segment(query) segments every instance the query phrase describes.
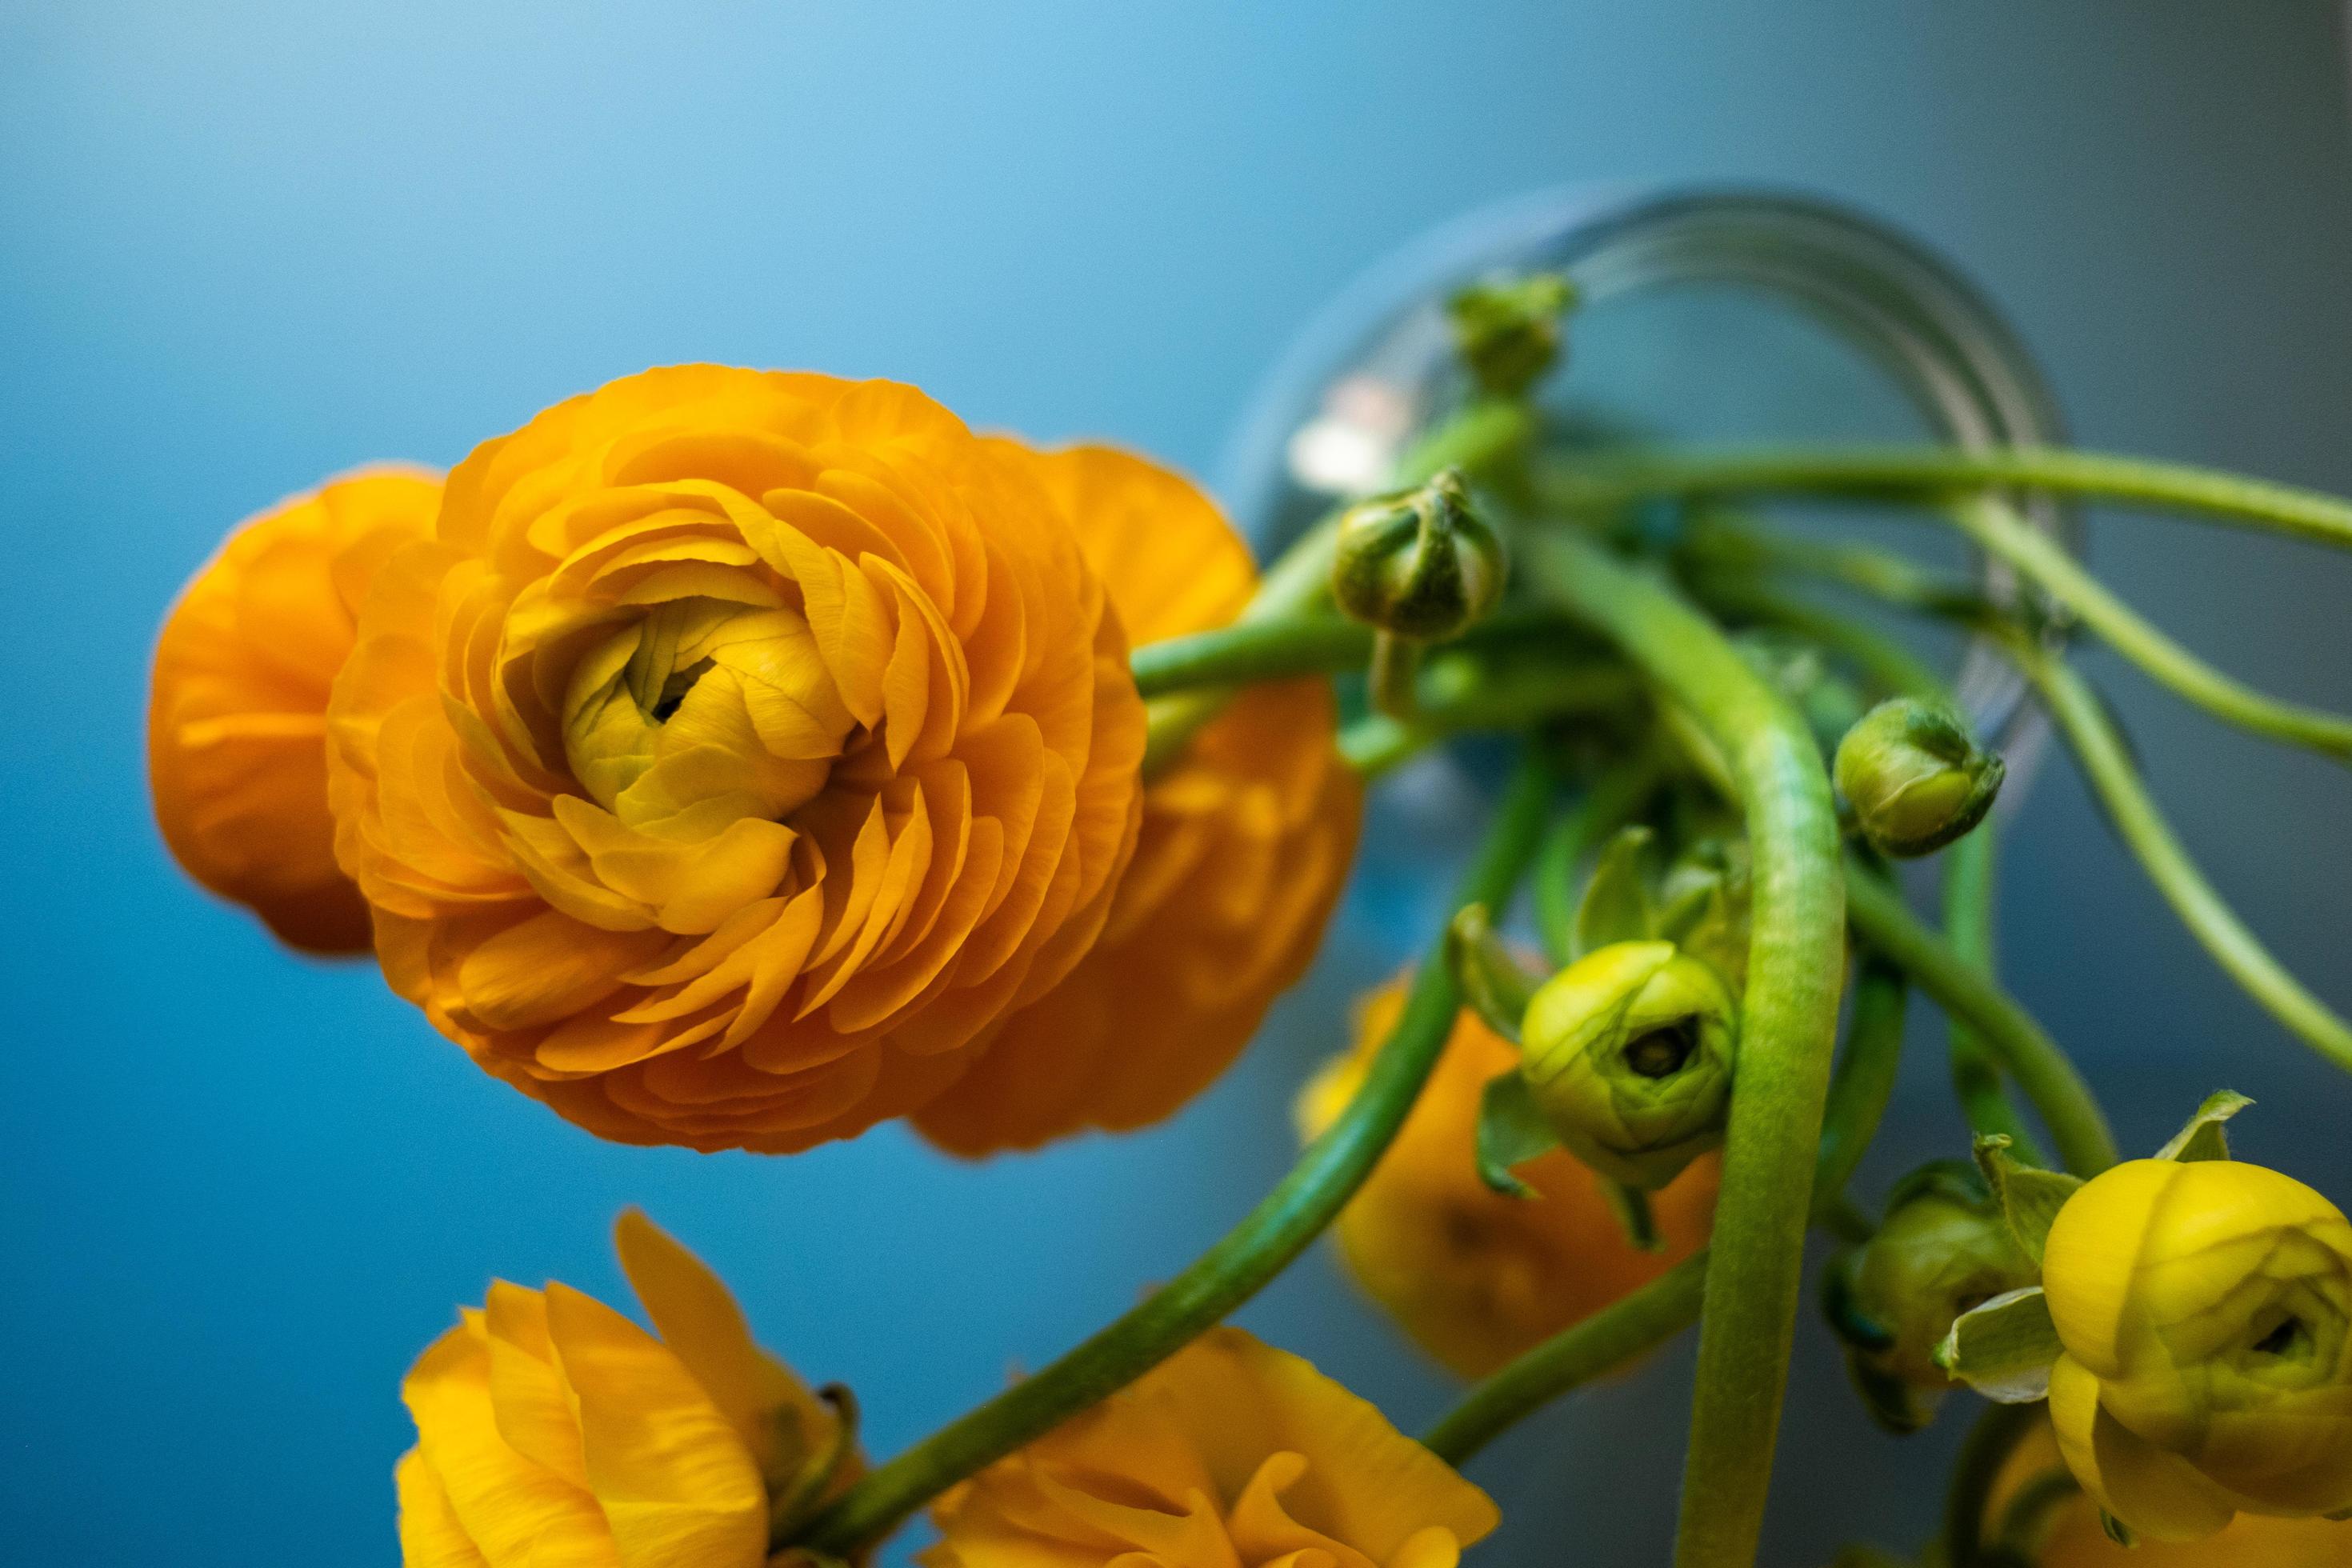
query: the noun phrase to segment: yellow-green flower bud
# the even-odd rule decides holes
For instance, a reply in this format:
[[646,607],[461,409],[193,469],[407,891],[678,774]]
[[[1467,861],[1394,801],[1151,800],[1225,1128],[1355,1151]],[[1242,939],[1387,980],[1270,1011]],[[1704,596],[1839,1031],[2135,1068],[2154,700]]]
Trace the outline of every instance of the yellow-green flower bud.
[[2352,1507],[2352,1226],[2342,1211],[2303,1183],[2263,1167],[2223,1159],[2128,1161],[2085,1184],[2061,1208],[2046,1238],[2042,1283],[2063,1353],[2050,1373],[2050,1415],[2069,1468],[2102,1507],[2133,1531],[2157,1540],[2197,1540],[2219,1531],[2240,1510],[2286,1516],[2327,1515]]
[[1433,642],[1455,636],[1486,614],[1501,595],[1507,570],[1502,542],[1475,510],[1459,474],[1448,468],[1417,489],[1370,499],[1352,506],[1340,520],[1330,583],[1338,606],[1352,618],[1412,642]]
[[1959,716],[1943,704],[1900,697],[1879,704],[1847,731],[1835,751],[1834,778],[1869,843],[1885,854],[1899,857],[1921,856],[1939,849],[1975,827],[1992,805],[2005,772],[2000,759],[1977,747]]
[[2034,1269],[2013,1238],[1997,1204],[1980,1178],[1969,1167],[1940,1163],[1916,1173],[1896,1187],[1880,1229],[1871,1239],[1832,1265],[1826,1304],[1832,1326],[1847,1343],[1850,1372],[1876,1417],[1892,1430],[1913,1431],[1931,1417],[1937,1397],[1956,1384],[1933,1356],[1959,1315],[1995,1297],[2034,1283]]
[[1465,288],[1450,300],[1448,309],[1457,349],[1476,384],[1488,394],[1503,397],[1519,397],[1558,360],[1562,342],[1562,315],[1575,300],[1574,286],[1558,273],[1538,273],[1522,277],[1488,279]]
[[1738,1011],[1731,993],[1712,969],[1664,941],[1633,941],[1600,946],[1544,983],[1528,1003],[1523,1027],[1524,1074],[1536,1104],[1567,1147],[1593,1170],[1632,1186],[1656,1191],[1722,1139],[1731,1088]]

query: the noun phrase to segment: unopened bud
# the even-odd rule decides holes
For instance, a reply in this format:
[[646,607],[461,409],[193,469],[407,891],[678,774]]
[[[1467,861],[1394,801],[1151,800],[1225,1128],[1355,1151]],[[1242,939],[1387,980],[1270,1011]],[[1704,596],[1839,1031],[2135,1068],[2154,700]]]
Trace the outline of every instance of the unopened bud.
[[1485,279],[1463,289],[1450,300],[1448,309],[1457,349],[1475,380],[1485,392],[1501,397],[1518,397],[1558,361],[1562,342],[1562,315],[1575,302],[1576,291],[1567,279],[1554,272]]
[[1367,500],[1350,508],[1340,519],[1331,580],[1336,604],[1349,616],[1411,642],[1433,642],[1454,637],[1486,614],[1500,597],[1507,570],[1501,541],[1475,511],[1459,474],[1448,468],[1417,489]]
[[1959,716],[1943,704],[1900,697],[1879,704],[1845,733],[1835,752],[1834,777],[1870,845],[1887,855],[1906,858],[1925,855],[1947,846],[1976,826],[1992,805],[2005,771],[2000,758],[1977,747]]
[[1664,1186],[1695,1158],[1721,1142],[1729,1102],[1738,1021],[1737,1002],[1716,972],[1665,941],[1617,942],[1596,949],[1546,982],[1529,1002],[1523,1026],[1524,1075],[1538,1109],[1567,1147],[1593,1170],[1628,1185],[1653,1191]]

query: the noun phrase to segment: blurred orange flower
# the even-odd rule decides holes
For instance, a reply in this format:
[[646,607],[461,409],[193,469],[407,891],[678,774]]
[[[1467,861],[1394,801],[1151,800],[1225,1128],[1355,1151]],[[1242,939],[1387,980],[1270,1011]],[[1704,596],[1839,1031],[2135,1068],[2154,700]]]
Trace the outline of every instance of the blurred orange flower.
[[[1308,966],[1349,868],[1360,821],[1361,787],[1335,748],[1337,709],[1328,681],[1313,678],[1252,688],[1195,737],[1182,759],[1148,788],[1139,838],[1100,940],[1066,981],[1013,1018],[972,1071],[918,1116],[918,1126],[941,1146],[968,1154],[1036,1144],[1087,1126],[1123,1131],[1163,1119],[1213,1082],[1243,1049],[1272,1001]],[[1224,626],[1248,603],[1257,578],[1247,547],[1212,500],[1182,477],[1121,451],[1087,447],[1045,455],[998,441],[1001,456],[1029,469],[1067,515],[1131,638],[1142,644]]]
[[859,1468],[834,1411],[755,1342],[727,1289],[698,1258],[634,1210],[615,1226],[623,1265],[659,1337],[560,1282],[536,1291],[500,1281],[418,1359],[402,1386],[420,1438],[395,1468],[404,1561],[411,1568],[514,1568],[550,1563],[692,1564],[694,1568],[756,1568],[767,1560],[771,1507],[818,1500],[845,1489]]
[[[1459,1016],[1444,1054],[1395,1142],[1334,1225],[1339,1249],[1356,1279],[1431,1355],[1465,1378],[1482,1377],[1538,1343],[1659,1276],[1706,1243],[1719,1174],[1719,1156],[1704,1154],[1651,1199],[1664,1248],[1647,1253],[1630,1243],[1591,1169],[1560,1150],[1516,1168],[1539,1195],[1530,1200],[1495,1193],[1477,1175],[1474,1153],[1480,1096],[1486,1082],[1517,1065],[1519,1053],[1465,1008]],[[1329,1064],[1307,1087],[1297,1108],[1302,1135],[1314,1137],[1339,1115],[1402,1011],[1405,988],[1400,981],[1373,991],[1357,1007],[1357,1048]]]
[[376,908],[377,947],[390,982],[487,1069],[598,1134],[625,1142],[791,1152],[928,1103],[973,1066],[1003,1017],[1059,983],[1099,932],[1137,828],[1144,725],[1118,618],[1058,508],[1032,471],[911,387],[696,364],[643,373],[557,406],[476,452],[450,476],[436,539],[395,556],[371,602],[330,710],[338,857]]
[[942,1539],[917,1557],[929,1568],[1024,1568],[1150,1563],[1171,1568],[1329,1564],[1336,1568],[1449,1568],[1500,1520],[1492,1500],[1426,1449],[1397,1431],[1378,1411],[1299,1359],[1232,1328],[1213,1329],[1142,1379],[943,1495],[931,1510]]
[[219,895],[251,908],[289,945],[322,954],[363,952],[371,942],[366,903],[335,863],[327,795],[324,737],[330,685],[352,647],[358,608],[379,565],[395,548],[429,534],[441,488],[436,475],[385,467],[344,475],[245,521],[188,584],[164,622],[154,656],[147,731],[151,789],[159,826],[173,856],[194,879]]

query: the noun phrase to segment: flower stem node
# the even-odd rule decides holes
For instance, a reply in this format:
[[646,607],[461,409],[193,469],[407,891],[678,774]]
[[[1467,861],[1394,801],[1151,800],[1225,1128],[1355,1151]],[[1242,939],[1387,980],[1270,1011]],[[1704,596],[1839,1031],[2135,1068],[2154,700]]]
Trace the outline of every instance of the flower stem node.
[[1899,697],[1879,704],[1847,731],[1835,751],[1834,779],[1865,838],[1880,852],[1900,858],[1924,856],[1945,847],[1977,826],[1990,808],[2005,773],[2001,759],[1977,747],[1959,714],[1942,703]]
[[1432,643],[1455,637],[1493,609],[1507,581],[1507,560],[1500,539],[1475,510],[1459,471],[1448,468],[1416,489],[1368,499],[1347,510],[1339,522],[1330,583],[1336,603],[1351,618],[1412,644]]
[[1832,1328],[1846,1344],[1849,1373],[1874,1418],[1890,1432],[1907,1433],[1926,1425],[1955,1379],[1935,1358],[1957,1318],[1990,1300],[2033,1283],[2034,1268],[2013,1238],[1994,1195],[1976,1171],[1956,1163],[1937,1162],[1916,1172],[1896,1185],[1877,1234],[1833,1262],[1824,1279],[1823,1308]]
[[1486,278],[1462,289],[1449,300],[1447,310],[1457,349],[1475,383],[1487,395],[1506,398],[1519,398],[1559,361],[1563,343],[1562,319],[1577,301],[1577,291],[1569,279],[1557,272]]
[[1664,941],[1629,941],[1597,947],[1545,983],[1529,1001],[1523,1026],[1523,1075],[1531,1101],[1567,1147],[1593,1170],[1634,1188],[1652,1192],[1666,1184],[1697,1155],[1720,1144],[1728,1110],[1738,1018],[1734,994],[1713,969]]

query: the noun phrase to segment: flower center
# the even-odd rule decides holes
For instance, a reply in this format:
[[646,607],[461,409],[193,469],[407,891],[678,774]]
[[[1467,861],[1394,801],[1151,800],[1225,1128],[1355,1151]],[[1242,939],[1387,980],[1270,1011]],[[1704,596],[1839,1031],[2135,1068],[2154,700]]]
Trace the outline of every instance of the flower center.
[[791,609],[689,596],[658,604],[590,647],[572,669],[562,710],[565,756],[580,789],[630,826],[669,837],[702,838],[749,815],[779,821],[819,793],[854,726],[803,616]]
[[1643,1033],[1626,1044],[1623,1054],[1625,1063],[1636,1074],[1646,1079],[1658,1079],[1671,1076],[1686,1065],[1697,1044],[1696,1019],[1685,1018]]

